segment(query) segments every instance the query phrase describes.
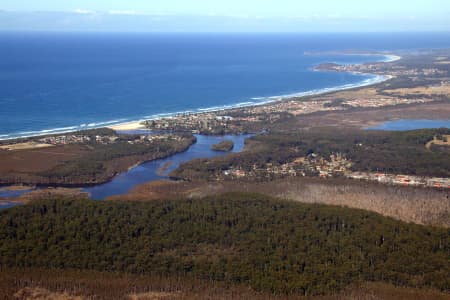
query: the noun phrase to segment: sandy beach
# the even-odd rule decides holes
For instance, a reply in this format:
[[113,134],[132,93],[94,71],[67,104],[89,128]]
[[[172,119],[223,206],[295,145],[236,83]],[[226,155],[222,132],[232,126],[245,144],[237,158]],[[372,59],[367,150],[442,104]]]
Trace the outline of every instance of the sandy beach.
[[114,125],[106,127],[117,131],[123,131],[134,130],[145,129],[145,127],[142,123],[142,121],[131,121],[133,122],[128,122]]
[[394,62],[399,60],[403,57],[396,55],[385,55],[386,59],[384,62]]

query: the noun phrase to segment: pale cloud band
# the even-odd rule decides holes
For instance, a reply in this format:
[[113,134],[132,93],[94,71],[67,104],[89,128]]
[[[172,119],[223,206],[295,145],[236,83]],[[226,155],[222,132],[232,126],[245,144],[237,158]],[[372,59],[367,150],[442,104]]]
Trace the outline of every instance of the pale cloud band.
[[281,17],[253,16],[245,14],[225,15],[214,13],[199,15],[156,13],[151,14],[133,10],[121,10],[97,11],[84,8],[78,8],[73,11],[67,12],[48,12],[0,11],[0,30],[43,30],[84,31],[118,31],[149,32],[329,32],[404,31],[450,31],[450,24],[446,15],[436,16],[431,24],[427,19],[411,15],[398,17],[386,16],[346,16],[342,14],[328,14],[296,15]]

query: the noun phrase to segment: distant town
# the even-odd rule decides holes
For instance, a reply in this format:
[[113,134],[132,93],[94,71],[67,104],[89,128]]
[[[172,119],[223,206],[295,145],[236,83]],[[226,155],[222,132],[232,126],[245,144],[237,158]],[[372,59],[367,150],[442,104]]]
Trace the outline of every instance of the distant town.
[[5,144],[0,146],[0,149],[7,150],[20,150],[51,147],[52,146],[84,144],[111,145],[120,142],[125,142],[132,145],[135,144],[147,144],[158,141],[170,140],[175,141],[181,141],[182,137],[178,135],[168,134],[156,134],[137,135],[94,135],[96,136],[68,134],[53,136],[49,136],[41,138],[33,139],[30,141],[19,143]]
[[318,155],[313,153],[305,157],[299,157],[291,162],[279,165],[275,165],[272,163],[268,163],[261,168],[254,164],[251,170],[244,170],[239,167],[233,167],[224,171],[220,174],[216,174],[216,180],[231,179],[231,178],[242,179],[244,178],[252,180],[259,179],[270,179],[288,177],[297,177],[314,176],[322,178],[326,178],[343,176],[347,178],[360,180],[375,181],[386,184],[394,185],[413,186],[417,186],[450,189],[450,178],[426,177],[420,176],[393,174],[389,174],[377,172],[357,172],[351,171],[352,162],[339,153],[333,154],[327,159]]

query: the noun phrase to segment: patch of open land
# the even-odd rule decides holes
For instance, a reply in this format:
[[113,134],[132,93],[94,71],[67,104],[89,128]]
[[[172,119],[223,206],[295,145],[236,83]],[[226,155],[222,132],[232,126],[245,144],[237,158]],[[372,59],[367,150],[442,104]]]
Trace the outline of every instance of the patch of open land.
[[0,151],[0,174],[5,174],[9,172],[28,173],[43,172],[51,169],[56,166],[64,163],[64,162],[78,158],[89,151],[87,147],[80,145],[63,145],[58,146],[38,148],[18,149],[6,151]]
[[[175,153],[184,151],[195,142],[195,138],[190,134],[130,135],[118,135],[115,131],[108,129],[100,129],[77,133],[36,138],[48,145],[48,147],[28,148],[22,148],[11,150],[0,150],[0,184],[8,184],[15,185],[19,184],[34,185],[69,186],[77,186],[97,184],[105,182],[109,180],[119,173],[126,171],[132,166],[146,161],[169,156]],[[4,147],[13,147],[18,144],[12,144],[9,140]]]
[[388,121],[407,119],[420,119],[439,120],[448,118],[450,115],[450,102],[432,102],[428,103],[416,104],[377,108],[363,109],[357,109],[342,111],[321,112],[289,120],[290,127],[283,124],[275,124],[275,128],[279,130],[288,130],[289,128],[301,128],[306,129],[310,128],[327,126],[336,127],[344,127],[361,128],[374,127]]
[[429,141],[426,145],[426,148],[429,149],[433,146],[431,145],[446,146],[450,146],[450,135],[443,135],[442,138],[434,137],[433,140]]
[[408,88],[388,89],[384,90],[384,93],[389,94],[395,96],[400,96],[404,97],[410,95],[421,95],[425,97],[429,97],[443,95],[450,95],[450,84],[446,82],[444,83],[439,84],[441,85],[425,86],[418,87],[412,88]]
[[36,149],[52,147],[54,145],[41,143],[31,142],[27,142],[25,143],[18,143],[10,145],[6,145],[0,146],[0,149],[5,150],[13,151],[14,150],[19,150]]

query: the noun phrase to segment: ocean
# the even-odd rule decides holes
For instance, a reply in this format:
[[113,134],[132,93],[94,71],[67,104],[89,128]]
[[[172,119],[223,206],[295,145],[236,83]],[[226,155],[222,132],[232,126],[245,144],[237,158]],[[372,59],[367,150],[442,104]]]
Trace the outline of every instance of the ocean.
[[4,139],[91,128],[189,111],[197,111],[267,102],[286,96],[370,83],[380,79],[373,76],[327,72],[318,72],[311,70],[315,65],[323,62],[356,63],[386,59],[382,56],[328,55],[309,55],[308,52],[351,50],[397,50],[450,47],[450,33],[388,34],[228,34],[99,33],[0,32],[0,139]]

